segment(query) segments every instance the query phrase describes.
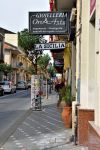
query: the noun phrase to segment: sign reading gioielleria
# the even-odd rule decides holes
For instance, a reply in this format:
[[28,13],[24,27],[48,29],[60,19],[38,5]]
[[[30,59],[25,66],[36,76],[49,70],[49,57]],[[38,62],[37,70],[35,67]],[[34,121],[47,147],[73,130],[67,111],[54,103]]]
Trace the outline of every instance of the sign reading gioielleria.
[[53,35],[60,34],[66,34],[68,32],[70,23],[69,20],[70,16],[70,12],[68,11],[66,12],[29,12],[29,29],[30,33],[40,35],[51,35],[55,34]]

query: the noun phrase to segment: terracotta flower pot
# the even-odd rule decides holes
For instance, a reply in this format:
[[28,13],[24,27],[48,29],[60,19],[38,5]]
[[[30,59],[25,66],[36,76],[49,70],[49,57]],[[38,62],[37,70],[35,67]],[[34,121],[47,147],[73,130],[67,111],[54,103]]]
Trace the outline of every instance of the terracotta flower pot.
[[62,117],[62,119],[66,128],[71,128],[72,120],[72,108],[68,106],[64,107],[63,106],[63,110],[61,115]]
[[58,100],[57,105],[58,108],[62,110],[63,108],[63,107],[67,106],[66,105],[65,101]]

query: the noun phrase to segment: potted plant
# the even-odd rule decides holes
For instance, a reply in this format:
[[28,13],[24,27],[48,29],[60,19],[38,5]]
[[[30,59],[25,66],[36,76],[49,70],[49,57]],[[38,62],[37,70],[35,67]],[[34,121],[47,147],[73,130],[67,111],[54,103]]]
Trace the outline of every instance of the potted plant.
[[63,108],[65,106],[71,106],[72,104],[71,90],[71,86],[69,85],[63,87],[61,87],[63,88],[59,90],[59,99],[57,103],[57,105],[58,107]]
[[72,104],[72,100],[71,91],[71,86],[70,85],[66,85],[68,86],[64,86],[59,92],[59,96],[60,94],[59,98],[60,96],[59,103],[60,107],[62,107],[62,114],[61,114],[63,122],[64,122],[66,128],[70,128],[71,126],[72,118],[71,120],[72,116],[71,118],[72,114],[72,106],[71,108]]

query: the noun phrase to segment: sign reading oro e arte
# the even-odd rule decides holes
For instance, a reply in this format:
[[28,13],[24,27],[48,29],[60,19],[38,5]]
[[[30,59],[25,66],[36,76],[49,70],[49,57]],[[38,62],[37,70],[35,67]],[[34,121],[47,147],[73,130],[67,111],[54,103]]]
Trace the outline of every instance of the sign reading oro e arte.
[[49,43],[39,44],[35,44],[35,50],[48,50],[53,49],[51,50],[56,49],[64,49],[65,47],[65,42],[59,42],[61,43],[56,42],[58,43]]
[[70,21],[69,22],[70,18],[69,20],[70,16],[70,12],[68,11],[66,12],[29,12],[29,32],[36,35],[51,35],[64,34],[68,33],[69,29]]

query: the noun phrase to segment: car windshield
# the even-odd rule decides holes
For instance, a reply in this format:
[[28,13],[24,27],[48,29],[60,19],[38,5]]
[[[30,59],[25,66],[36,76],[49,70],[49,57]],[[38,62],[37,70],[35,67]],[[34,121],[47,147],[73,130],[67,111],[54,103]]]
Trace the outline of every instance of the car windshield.
[[19,81],[18,84],[24,84],[26,82],[22,81]]
[[7,81],[2,81],[4,82],[0,82],[0,85],[9,85],[9,82]]

